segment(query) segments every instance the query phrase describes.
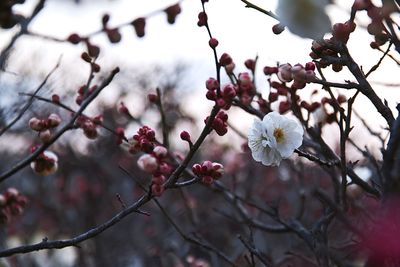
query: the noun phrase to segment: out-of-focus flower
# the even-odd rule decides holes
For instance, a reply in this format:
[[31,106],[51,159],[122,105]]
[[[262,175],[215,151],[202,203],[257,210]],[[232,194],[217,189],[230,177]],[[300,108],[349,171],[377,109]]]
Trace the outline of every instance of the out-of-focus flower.
[[42,154],[37,157],[35,161],[31,162],[31,167],[35,173],[36,173],[42,176],[47,176],[55,173],[58,169],[58,158],[56,154],[50,151],[44,151]]
[[159,165],[156,158],[151,155],[147,154],[143,154],[138,160],[137,163],[139,167],[140,168],[146,172],[151,173],[155,172],[158,169]]
[[279,0],[278,6],[276,11],[282,24],[288,28],[292,33],[304,38],[318,39],[323,37],[324,34],[331,31],[331,22],[325,11],[325,7],[330,2],[327,0]]
[[272,112],[263,117],[263,121],[255,120],[248,133],[248,145],[251,150],[254,160],[260,162],[264,165],[271,166],[278,166],[282,159],[290,157],[293,153],[295,149],[299,147],[302,143],[303,137],[303,127],[296,121],[279,114],[278,112]]

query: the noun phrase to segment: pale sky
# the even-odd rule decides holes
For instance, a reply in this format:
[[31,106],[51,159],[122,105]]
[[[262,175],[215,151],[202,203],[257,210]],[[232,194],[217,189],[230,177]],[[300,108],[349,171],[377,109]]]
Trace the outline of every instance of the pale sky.
[[[200,0],[186,0],[181,4],[182,11],[174,25],[168,25],[164,14],[159,14],[147,19],[146,36],[141,39],[136,37],[131,27],[124,28],[122,42],[115,45],[109,45],[104,35],[100,35],[92,40],[105,48],[98,61],[109,70],[117,63],[132,66],[145,66],[152,63],[167,65],[178,60],[190,63],[191,67],[189,80],[192,88],[204,89],[204,81],[215,73],[212,52],[208,45],[208,36],[206,30],[197,26],[197,15],[201,8]],[[259,56],[258,82],[261,90],[266,90],[265,77],[262,73],[263,65],[276,65],[276,62],[296,64],[310,61],[309,56],[311,41],[294,36],[287,31],[278,36],[274,35],[271,30],[276,21],[252,9],[247,9],[240,0],[210,0],[206,5],[212,34],[219,40],[218,53],[228,52],[236,63],[238,72],[245,71],[243,63],[246,59]],[[131,21],[135,18],[146,15],[156,10],[164,8],[176,2],[163,0],[142,1],[122,0],[99,0],[93,1],[85,0],[78,6],[67,0],[48,0],[45,8],[32,25],[32,31],[62,38],[73,32],[84,34],[99,30],[101,26],[101,17],[105,12],[111,15],[110,25]],[[48,72],[55,64],[59,56],[63,54],[62,67],[56,76],[66,77],[73,86],[86,78],[87,70],[85,65],[79,58],[84,46],[73,46],[69,44],[60,44],[33,38],[26,38],[19,41],[19,53],[9,66],[9,71],[17,71],[22,68],[33,68],[29,63],[34,63],[33,71],[42,75]],[[381,54],[368,48],[372,37],[359,28],[352,36],[349,43],[350,51],[355,59],[368,70],[379,58]],[[390,59],[385,59],[379,72],[372,74],[370,80],[391,83],[396,83],[397,74],[392,71],[399,69]],[[357,101],[357,108],[376,125],[383,125],[383,121],[366,99],[360,97]],[[385,97],[394,109],[400,94],[393,88],[384,88],[376,85],[379,96]],[[330,7],[329,12],[333,22],[345,22],[349,16],[344,8]],[[268,10],[274,11],[276,7],[276,0],[254,0],[253,2]],[[327,72],[328,79],[341,82],[345,79],[353,79],[347,72],[339,74]],[[0,31],[0,44],[7,40],[12,32]],[[36,1],[28,0],[20,9],[25,13]],[[348,6],[351,1],[339,0],[339,6]],[[206,114],[210,103],[200,105]],[[198,91],[195,97],[202,97],[204,92]],[[305,89],[311,91],[315,88]]]

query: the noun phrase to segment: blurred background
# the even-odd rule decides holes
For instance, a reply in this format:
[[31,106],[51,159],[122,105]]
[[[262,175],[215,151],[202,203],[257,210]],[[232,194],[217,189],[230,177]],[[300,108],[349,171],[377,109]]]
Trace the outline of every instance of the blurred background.
[[[59,94],[63,103],[76,110],[75,98],[77,89],[86,82],[90,68],[80,57],[86,47],[50,39],[65,40],[72,32],[83,36],[101,30],[101,19],[104,14],[110,14],[110,27],[130,22],[139,17],[146,17],[146,35],[138,39],[132,26],[128,25],[120,29],[122,41],[111,45],[105,34],[96,34],[90,41],[102,48],[97,63],[102,67],[95,79],[100,82],[115,66],[120,66],[121,72],[84,114],[90,116],[103,115],[105,124],[112,129],[123,127],[128,138],[132,137],[143,123],[156,130],[157,137],[161,137],[160,116],[155,106],[148,102],[147,95],[157,88],[161,90],[169,127],[172,151],[180,155],[188,151],[187,143],[180,141],[179,134],[184,129],[197,137],[213,104],[205,98],[205,80],[215,76],[215,68],[206,30],[197,26],[197,15],[202,10],[201,1],[185,0],[180,3],[182,11],[172,26],[168,23],[163,10],[177,2],[164,0],[142,1],[120,0],[47,0],[44,8],[32,22],[28,30],[36,35],[22,36],[13,47],[4,71],[0,72],[0,129],[13,118],[26,100],[19,92],[33,92],[60,59],[60,64],[39,95],[49,98],[53,94]],[[1,248],[40,241],[45,237],[52,239],[71,238],[105,221],[122,208],[116,194],[127,204],[131,203],[143,193],[132,178],[121,171],[120,166],[125,168],[144,184],[148,184],[150,178],[136,166],[138,155],[130,155],[125,146],[117,146],[115,136],[102,129],[95,141],[85,138],[80,130],[65,134],[51,149],[59,158],[59,171],[52,175],[42,178],[26,168],[2,184],[0,188],[14,187],[28,197],[28,203],[23,214],[1,227]],[[201,266],[228,266],[215,255],[184,241],[156,205],[151,203],[144,208],[151,216],[134,214],[99,236],[83,243],[80,248],[38,252],[13,257],[6,261],[12,266],[188,266],[197,259],[205,260]],[[327,174],[300,161],[286,162],[278,168],[267,168],[253,162],[245,148],[247,130],[254,118],[238,109],[230,109],[230,123],[236,130],[223,137],[211,136],[193,162],[199,162],[206,159],[218,161],[225,165],[227,174],[222,180],[233,192],[250,197],[261,205],[274,202],[288,218],[300,208],[299,200],[310,186],[332,187]],[[235,73],[247,71],[243,63],[247,59],[258,58],[255,80],[259,91],[266,96],[269,92],[267,78],[263,73],[263,66],[274,66],[278,63],[304,64],[309,61],[311,40],[299,38],[286,31],[276,36],[271,29],[277,21],[243,5],[240,0],[211,0],[206,6],[212,33],[219,40],[218,53],[230,53],[236,64]],[[241,266],[245,249],[237,237],[238,233],[247,237],[254,230],[255,242],[269,257],[280,260],[280,266],[305,266],[301,259],[287,256],[287,248],[304,252],[300,241],[289,235],[262,234],[235,219],[236,212],[220,193],[203,186],[194,186],[166,193],[161,200],[163,206],[187,233],[195,233],[202,239],[225,252]],[[4,171],[28,154],[32,144],[39,143],[37,136],[26,127],[30,117],[57,112],[65,122],[71,114],[52,105],[36,101],[15,126],[0,138],[0,172]],[[349,41],[350,52],[358,63],[368,70],[380,59],[381,53],[368,47],[373,38],[365,32],[366,18],[361,14],[357,22],[360,26]],[[395,62],[385,59],[380,68],[370,79],[379,96],[386,99],[391,107],[395,107],[398,95],[393,86],[397,81],[392,69],[398,66]],[[367,121],[374,130],[381,132],[384,122],[367,100],[360,96],[354,107]],[[341,0],[327,8],[333,23],[347,21],[352,1]],[[356,127],[353,133],[355,141],[362,148],[365,144],[379,159],[381,143],[378,138],[365,138],[367,131]],[[323,212],[319,202],[309,204],[303,218],[305,223],[310,222]],[[326,126],[322,133],[332,147],[338,147],[336,126]],[[19,28],[0,29],[0,48],[4,49]],[[14,6],[14,12],[29,16],[37,2],[26,0],[24,4]],[[347,72],[335,73],[327,70],[327,80],[342,82],[353,77]],[[253,1],[267,10],[275,10],[277,1]],[[134,118],[128,118],[117,111],[123,101]],[[309,86],[301,91],[306,100],[317,87]],[[350,149],[350,159],[359,160],[360,154]],[[253,212],[261,220],[268,220],[264,214]],[[363,169],[365,178],[369,178],[372,171]],[[223,74],[222,79],[226,84],[230,80]],[[308,175],[304,177],[304,168],[308,168]],[[333,229],[340,235],[341,231],[338,227]],[[355,117],[355,124],[361,122]]]

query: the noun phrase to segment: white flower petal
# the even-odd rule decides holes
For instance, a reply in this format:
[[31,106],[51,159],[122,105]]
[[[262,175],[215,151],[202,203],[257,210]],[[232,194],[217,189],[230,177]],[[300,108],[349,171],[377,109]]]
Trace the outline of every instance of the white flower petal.
[[282,24],[286,26],[292,33],[304,38],[318,39],[323,37],[326,33],[331,31],[331,23],[330,19],[326,13],[325,8],[328,3],[328,0],[279,0],[278,6],[276,11]]
[[[296,148],[298,148],[302,143],[304,130],[300,124],[296,121],[288,118],[276,112],[271,112],[264,117],[262,121],[256,120],[254,122],[248,133],[248,143],[252,153],[252,157],[257,161],[268,166],[278,166],[283,158],[287,158],[291,156]],[[278,134],[280,136],[274,136]]]

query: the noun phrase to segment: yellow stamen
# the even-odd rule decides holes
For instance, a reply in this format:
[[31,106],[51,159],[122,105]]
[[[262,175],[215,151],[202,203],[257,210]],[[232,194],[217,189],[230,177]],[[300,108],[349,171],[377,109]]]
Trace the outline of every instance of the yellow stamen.
[[274,131],[273,135],[275,138],[277,143],[282,143],[284,141],[285,137],[284,130],[280,128],[276,128]]

